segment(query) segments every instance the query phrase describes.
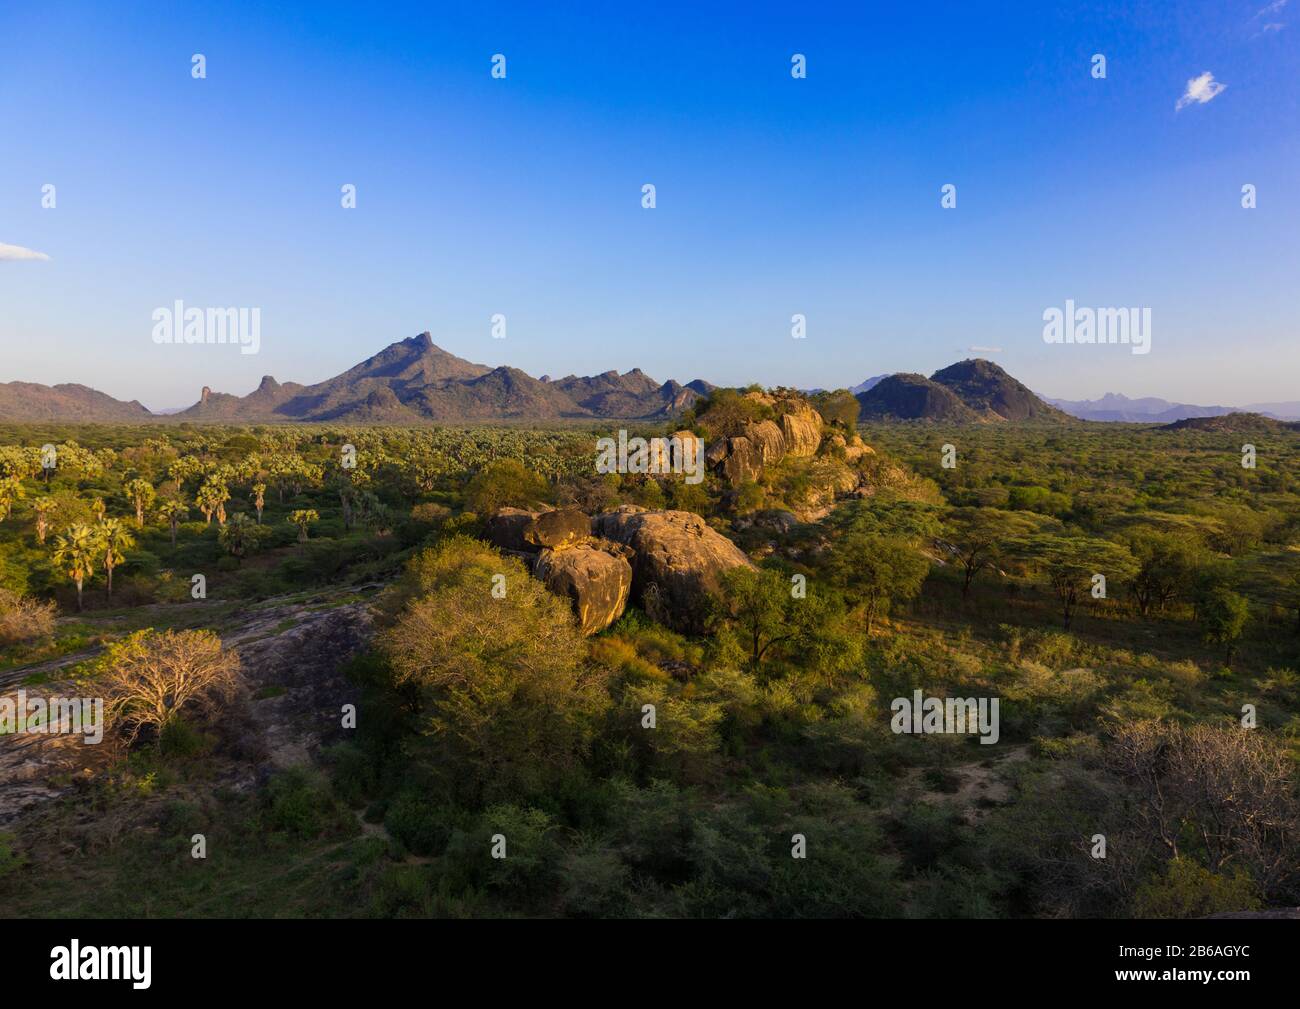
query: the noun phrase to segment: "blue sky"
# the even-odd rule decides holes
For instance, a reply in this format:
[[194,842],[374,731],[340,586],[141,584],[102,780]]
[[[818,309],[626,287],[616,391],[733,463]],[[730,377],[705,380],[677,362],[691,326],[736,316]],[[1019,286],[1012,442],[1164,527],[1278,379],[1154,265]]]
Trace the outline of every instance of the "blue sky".
[[[478,362],[558,375],[640,367],[655,378],[833,387],[896,370],[928,372],[968,356],[988,356],[1045,395],[1090,399],[1108,391],[1230,405],[1300,397],[1300,136],[1300,0],[1162,3],[744,4],[476,4],[392,6],[220,4],[84,4],[55,2],[0,9],[0,381],[81,382],[154,408],[189,405],[203,386],[244,394],[265,374],[306,383],[329,377],[394,341],[428,329],[443,348]],[[174,303],[261,308],[261,353],[243,356],[231,346],[159,347],[150,340],[153,309]],[[1044,344],[1042,313],[1069,298],[1083,306],[1152,308],[1152,351]],[[1190,82],[1208,71],[1201,98],[1176,109]],[[808,339],[790,339],[792,314],[807,316]],[[807,55],[807,79],[790,77],[791,54]],[[357,185],[357,209],[340,208],[342,184]],[[940,187],[957,185],[957,208],[941,209]],[[507,339],[492,340],[489,318],[506,315]],[[207,57],[207,79],[191,78],[191,54]],[[506,79],[490,77],[492,54],[506,54]],[[641,208],[642,184],[657,186],[657,208]],[[41,186],[57,186],[57,208],[41,208]],[[1257,209],[1240,207],[1245,183],[1257,186]],[[1107,56],[1106,79],[1091,76],[1092,54]],[[22,260],[5,245],[49,256]]]

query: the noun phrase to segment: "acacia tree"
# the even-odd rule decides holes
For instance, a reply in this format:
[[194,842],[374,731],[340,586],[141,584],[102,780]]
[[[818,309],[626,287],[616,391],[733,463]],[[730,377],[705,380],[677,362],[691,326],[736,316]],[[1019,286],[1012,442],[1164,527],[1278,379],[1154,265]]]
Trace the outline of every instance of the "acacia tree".
[[1193,584],[1195,573],[1203,561],[1203,551],[1197,539],[1189,534],[1143,530],[1130,537],[1129,546],[1138,566],[1132,582],[1132,592],[1142,616],[1147,616],[1153,610],[1160,612],[1181,592],[1185,592]]
[[747,655],[751,673],[757,674],[764,660],[772,649],[798,650],[801,642],[807,643],[816,636],[824,611],[817,598],[809,599],[804,593],[794,594],[790,578],[775,570],[736,567],[723,575],[722,618],[739,638]]
[[79,611],[83,610],[83,587],[85,580],[92,576],[100,555],[95,529],[86,524],[78,523],[68,529],[66,535],[56,536],[54,545],[53,562],[75,583]]
[[156,492],[153,486],[149,481],[137,478],[128,482],[124,488],[135,510],[137,528],[143,528],[145,511],[156,498]]
[[836,541],[832,548],[829,566],[832,577],[843,587],[849,600],[861,606],[866,633],[869,638],[875,619],[888,613],[893,605],[916,596],[929,572],[929,561],[910,540],[897,536],[851,533]]
[[1078,604],[1092,594],[1098,583],[1096,576],[1103,576],[1108,594],[1112,584],[1129,578],[1137,571],[1134,559],[1127,549],[1108,540],[1079,534],[1042,534],[1017,543],[1017,547],[1032,568],[1043,574],[1050,584],[1061,608],[1064,630],[1069,630]]
[[1247,600],[1226,585],[1218,584],[1209,589],[1198,601],[1198,617],[1202,630],[1202,636],[1206,643],[1223,647],[1225,654],[1225,664],[1230,666],[1239,640],[1244,630],[1249,614],[1249,606]]

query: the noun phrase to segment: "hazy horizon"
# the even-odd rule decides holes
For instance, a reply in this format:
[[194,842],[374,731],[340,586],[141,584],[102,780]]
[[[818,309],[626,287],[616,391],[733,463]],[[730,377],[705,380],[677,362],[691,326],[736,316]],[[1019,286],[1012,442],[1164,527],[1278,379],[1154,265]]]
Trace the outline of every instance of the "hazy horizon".
[[[499,4],[435,15],[412,8],[275,12],[236,2],[217,12],[183,2],[160,14],[66,2],[0,13],[0,133],[7,141],[0,167],[0,381],[80,383],[157,410],[192,405],[203,386],[242,396],[265,375],[311,385],[423,329],[457,357],[554,376],[640,369],[659,380],[836,388],[895,371],[930,372],[967,357],[988,357],[1041,395],[1077,401],[1112,393],[1226,407],[1295,399],[1300,366],[1296,335],[1298,58],[1293,0],[1181,4],[1177,9],[950,5],[890,13],[673,6],[601,16]],[[261,353],[244,355],[230,346],[164,347],[151,341],[151,312],[180,299],[191,305],[261,308]],[[1043,312],[1066,304],[1151,308],[1152,350],[1044,343]],[[807,339],[791,339],[793,315],[807,317]],[[956,208],[941,208],[941,186],[956,185]],[[806,56],[806,79],[791,77],[792,55]],[[341,207],[342,186],[356,186],[356,208]],[[642,185],[656,186],[656,207],[642,208]],[[494,54],[507,57],[505,79],[491,76]],[[492,338],[494,315],[506,316],[507,338]],[[206,78],[191,76],[193,54],[204,55]],[[1106,78],[1092,76],[1094,54],[1106,56]],[[1243,208],[1242,186],[1255,186],[1256,208]]]

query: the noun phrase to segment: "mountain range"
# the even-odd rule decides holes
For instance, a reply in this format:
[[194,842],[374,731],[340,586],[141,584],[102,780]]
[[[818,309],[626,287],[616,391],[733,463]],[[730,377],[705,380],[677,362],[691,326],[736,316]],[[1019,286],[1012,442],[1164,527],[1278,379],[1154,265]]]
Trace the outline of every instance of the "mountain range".
[[[593,419],[665,420],[680,414],[716,387],[703,380],[657,382],[638,369],[597,375],[535,378],[516,368],[479,365],[445,351],[426,332],[395,343],[333,378],[311,385],[278,381],[268,374],[249,395],[237,396],[204,388],[197,402],[186,408],[153,413],[136,401],[124,402],[80,384],[48,386],[24,382],[0,383],[0,421],[137,422],[170,420],[220,423],[315,422],[412,424],[501,420],[546,421]],[[972,358],[940,370],[928,377],[912,373],[873,376],[852,387],[863,420],[925,420],[961,423],[1043,422],[1072,423],[1074,419],[1158,423],[1222,416],[1238,411],[1228,407],[1199,407],[1152,398],[1134,399],[1111,393],[1096,401],[1053,400],[1038,396],[995,363]],[[1246,409],[1279,420],[1300,419],[1300,403],[1255,404]]]
[[584,418],[666,419],[682,412],[715,387],[704,381],[658,383],[638,369],[621,374],[613,370],[597,376],[535,379],[517,368],[484,366],[460,358],[435,345],[427,332],[394,344],[335,377],[310,386],[264,376],[256,390],[242,397],[203,388],[199,400],[188,408],[154,414],[138,403],[124,403],[84,386],[43,386],[27,383],[0,384],[0,420],[140,421],[149,419],[233,423],[332,421],[336,422],[404,424],[515,419],[539,421]]
[[1204,406],[1171,402],[1154,397],[1132,399],[1121,394],[1109,393],[1096,400],[1071,401],[1044,397],[1045,401],[1075,417],[1088,420],[1120,422],[1149,422],[1168,423],[1193,418],[1215,417],[1237,412],[1251,412],[1281,420],[1300,420],[1300,401],[1290,402],[1248,404],[1244,407]]

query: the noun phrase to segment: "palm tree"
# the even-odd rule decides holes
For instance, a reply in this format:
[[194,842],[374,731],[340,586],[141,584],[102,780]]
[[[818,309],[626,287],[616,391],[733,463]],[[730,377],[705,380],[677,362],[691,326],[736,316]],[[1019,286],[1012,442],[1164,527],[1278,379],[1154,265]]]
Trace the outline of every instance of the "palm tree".
[[245,513],[237,513],[231,517],[230,522],[219,532],[219,541],[228,552],[240,562],[251,549],[256,549],[261,539],[261,535],[270,530],[262,530]]
[[206,521],[209,526],[214,512],[218,519],[219,525],[224,525],[226,520],[225,504],[230,498],[230,493],[226,485],[218,479],[209,478],[200,489],[196,498],[196,503],[204,515]]
[[257,523],[261,525],[263,511],[265,503],[265,493],[267,488],[266,484],[260,482],[253,485],[250,496],[253,497],[257,518]]
[[133,479],[126,484],[124,488],[135,509],[137,527],[142,528],[144,520],[144,514],[147,507],[152,503],[156,496],[156,492],[153,486],[149,481],[142,479]]
[[36,499],[32,504],[33,511],[35,515],[36,528],[38,539],[41,544],[45,543],[49,522],[50,513],[54,511],[56,504],[54,499],[48,496]]
[[188,517],[189,509],[178,499],[166,499],[158,506],[158,513],[170,526],[172,546],[176,546],[177,527],[179,523]]
[[313,509],[294,510],[286,520],[291,524],[295,525],[298,529],[298,543],[305,543],[308,538],[308,528],[310,524],[319,520],[319,513]]
[[95,529],[84,523],[78,523],[69,528],[66,535],[56,537],[53,558],[54,564],[63,570],[76,586],[79,612],[83,609],[82,595],[84,581],[92,576],[99,556],[99,550]]
[[20,479],[14,475],[0,479],[0,523],[9,515],[15,501],[23,497],[23,487]]
[[113,574],[113,569],[125,559],[122,551],[135,546],[135,540],[121,519],[107,519],[100,524],[98,532],[98,543],[103,560],[107,579],[107,593],[111,600]]

